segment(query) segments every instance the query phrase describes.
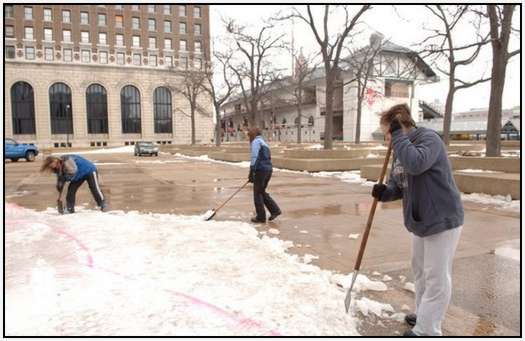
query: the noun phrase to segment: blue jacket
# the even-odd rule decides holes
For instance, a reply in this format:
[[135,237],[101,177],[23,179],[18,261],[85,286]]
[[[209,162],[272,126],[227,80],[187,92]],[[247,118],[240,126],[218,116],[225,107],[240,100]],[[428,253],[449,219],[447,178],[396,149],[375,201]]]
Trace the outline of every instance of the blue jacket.
[[261,136],[257,136],[251,143],[251,159],[250,168],[255,171],[271,171],[272,169],[271,154],[270,149],[268,145]]
[[[90,161],[84,158],[79,155],[66,155],[61,158],[65,161],[66,169],[65,168],[64,176],[66,181],[76,182],[84,179],[90,174],[98,170],[97,169],[96,166]],[[73,161],[74,165],[70,162]]]
[[418,236],[424,237],[463,225],[464,213],[459,191],[455,183],[447,153],[446,147],[437,133],[425,128],[416,128],[406,135],[399,129],[392,134],[392,139],[394,155],[394,160],[387,186],[381,197],[381,201],[390,201],[403,198],[404,223],[408,230]]

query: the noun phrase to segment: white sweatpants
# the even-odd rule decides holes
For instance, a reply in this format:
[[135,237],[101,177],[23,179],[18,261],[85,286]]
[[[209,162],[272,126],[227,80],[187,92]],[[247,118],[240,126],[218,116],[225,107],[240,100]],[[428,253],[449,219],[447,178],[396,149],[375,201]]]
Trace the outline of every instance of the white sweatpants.
[[452,289],[452,268],[453,260],[461,232],[462,226],[459,227],[447,230],[437,234],[424,237],[419,237],[413,234],[412,243],[412,268],[415,278],[415,299],[417,322],[412,331],[419,335],[442,336],[441,327],[451,297]]

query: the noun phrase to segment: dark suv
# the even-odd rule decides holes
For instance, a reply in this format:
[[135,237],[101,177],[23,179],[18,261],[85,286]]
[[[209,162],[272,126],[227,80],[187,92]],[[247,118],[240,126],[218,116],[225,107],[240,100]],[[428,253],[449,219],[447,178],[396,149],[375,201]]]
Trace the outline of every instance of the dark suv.
[[142,141],[140,142],[136,142],[135,145],[134,155],[137,156],[141,156],[145,154],[152,156],[153,155],[158,156],[158,154],[159,148],[152,142],[146,142]]

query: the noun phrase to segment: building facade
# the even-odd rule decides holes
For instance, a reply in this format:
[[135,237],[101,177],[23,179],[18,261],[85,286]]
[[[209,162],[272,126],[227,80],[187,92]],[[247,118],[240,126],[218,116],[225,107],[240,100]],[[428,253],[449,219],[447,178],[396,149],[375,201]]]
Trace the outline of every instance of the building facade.
[[[382,42],[380,51],[372,60],[374,66],[369,77],[361,107],[360,141],[370,141],[382,138],[379,127],[379,114],[394,104],[408,103],[415,122],[419,120],[419,102],[416,91],[418,86],[437,81],[436,75],[415,52],[390,42]],[[318,142],[324,139],[325,119],[325,81],[324,72],[321,68],[311,73],[304,85],[304,94],[301,106],[301,116],[299,120],[297,107],[294,102],[293,94],[295,85],[293,79],[269,86],[264,100],[260,102],[258,126],[269,140],[285,142],[296,142],[300,132],[302,142]],[[354,142],[356,137],[358,97],[355,68],[349,59],[343,59],[335,88],[333,103],[333,139]],[[224,132],[223,140],[228,141],[242,140],[246,138],[242,128],[248,124],[247,114],[242,97],[237,97],[222,106],[222,125]],[[377,44],[376,39],[383,39],[377,35],[371,35],[371,44]]]
[[[204,70],[209,60],[209,7],[202,5],[22,5],[4,5],[4,43],[5,81],[4,114],[5,136],[23,142],[35,143],[42,147],[120,146],[146,140],[162,143],[191,143],[191,124],[188,100],[177,91],[185,72]],[[202,94],[199,107],[207,109],[196,114],[197,142],[208,143],[213,139],[212,100]]]

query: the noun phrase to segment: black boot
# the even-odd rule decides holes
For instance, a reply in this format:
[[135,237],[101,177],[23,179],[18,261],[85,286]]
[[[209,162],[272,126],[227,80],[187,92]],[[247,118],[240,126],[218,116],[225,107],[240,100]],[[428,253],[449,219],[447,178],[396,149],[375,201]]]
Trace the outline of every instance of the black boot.
[[407,314],[405,317],[405,321],[408,325],[413,326],[417,325],[416,324],[417,318],[416,314],[412,313],[411,314]]
[[418,335],[411,330],[413,329],[410,329],[408,330],[403,333],[403,337],[416,337],[420,335]]
[[251,222],[256,223],[266,223],[266,220],[265,219],[263,220],[256,217],[252,218],[251,217]]
[[270,215],[269,220],[270,221],[272,221],[280,215],[281,215],[282,212],[280,211],[276,212],[278,213],[274,213]]

